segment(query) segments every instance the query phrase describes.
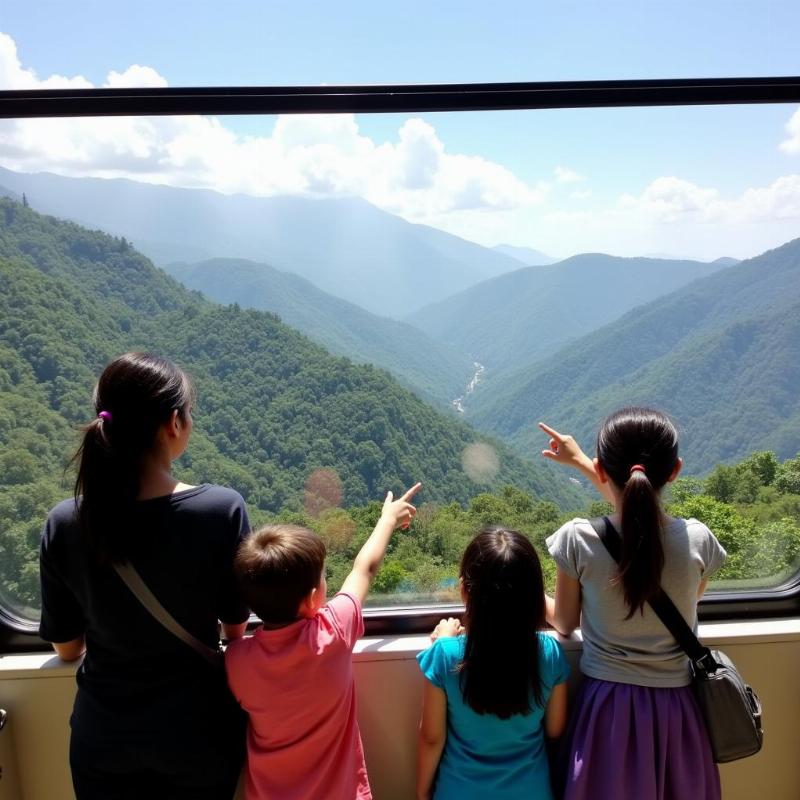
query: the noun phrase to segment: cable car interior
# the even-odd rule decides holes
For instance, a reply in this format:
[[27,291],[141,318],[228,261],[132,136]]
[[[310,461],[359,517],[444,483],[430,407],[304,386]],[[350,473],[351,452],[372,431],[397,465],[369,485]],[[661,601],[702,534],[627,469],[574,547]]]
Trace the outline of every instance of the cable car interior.
[[[253,527],[278,521],[308,526],[326,542],[329,597],[339,587],[377,517],[384,494],[423,481],[413,524],[395,534],[364,608],[365,631],[353,650],[358,719],[373,796],[379,800],[413,799],[423,679],[417,660],[439,619],[465,615],[457,565],[466,544],[482,525],[497,523],[520,529],[540,552],[546,589],[553,591],[557,575],[545,542],[567,519],[601,516],[611,509],[586,478],[540,456],[548,438],[535,426],[539,419],[573,435],[591,457],[602,417],[623,405],[657,405],[678,421],[684,470],[666,493],[667,513],[708,524],[728,554],[697,607],[701,643],[726,653],[761,699],[764,739],[760,753],[719,765],[724,800],[800,798],[797,738],[800,713],[800,314],[800,76],[750,74],[742,77],[381,83],[169,86],[145,66],[98,87],[78,78],[39,81],[0,36],[0,142],[0,799],[67,800],[74,797],[69,766],[70,721],[81,660],[63,661],[39,634],[39,539],[50,508],[73,491],[77,429],[92,417],[91,392],[105,362],[127,350],[154,349],[186,368],[198,386],[192,445],[177,464],[188,482],[230,485],[244,497]],[[567,656],[571,699],[581,686],[582,634],[548,631]]]

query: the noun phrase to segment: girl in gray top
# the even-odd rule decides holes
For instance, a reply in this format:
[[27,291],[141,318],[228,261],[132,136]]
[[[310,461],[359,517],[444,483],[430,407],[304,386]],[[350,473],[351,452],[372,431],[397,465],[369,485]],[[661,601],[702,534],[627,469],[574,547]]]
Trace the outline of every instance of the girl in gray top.
[[616,508],[610,519],[622,536],[622,558],[616,565],[587,520],[574,518],[546,540],[558,568],[555,599],[547,597],[547,619],[558,631],[567,636],[580,624],[584,642],[581,667],[584,677],[567,737],[569,758],[565,765],[565,800],[605,797],[634,797],[638,800],[719,799],[719,776],[710,751],[706,731],[690,687],[689,660],[649,606],[648,600],[662,587],[694,630],[697,626],[697,601],[706,587],[710,575],[724,563],[725,551],[707,527],[698,521],[667,517],[661,505],[661,489],[676,478],[681,469],[676,428],[662,412],[640,408],[625,408],[606,419],[598,436],[596,459],[590,460],[572,439],[542,425],[551,438],[545,457],[581,470]]

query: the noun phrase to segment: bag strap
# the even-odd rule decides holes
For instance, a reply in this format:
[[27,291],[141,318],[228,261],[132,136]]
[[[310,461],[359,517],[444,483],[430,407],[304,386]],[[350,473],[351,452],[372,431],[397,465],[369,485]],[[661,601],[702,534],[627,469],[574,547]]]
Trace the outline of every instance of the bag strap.
[[119,576],[131,592],[151,615],[155,619],[172,634],[194,650],[215,667],[219,667],[222,662],[222,654],[203,643],[188,631],[165,609],[146,584],[139,573],[130,562],[116,563],[112,565]]
[[[700,670],[707,673],[714,672],[717,666],[709,648],[703,646],[663,588],[659,588],[658,592],[648,602],[655,614],[674,637],[681,648],[689,658],[695,670]],[[622,542],[621,537],[607,516],[590,520],[589,521],[608,553],[616,563],[620,562]]]

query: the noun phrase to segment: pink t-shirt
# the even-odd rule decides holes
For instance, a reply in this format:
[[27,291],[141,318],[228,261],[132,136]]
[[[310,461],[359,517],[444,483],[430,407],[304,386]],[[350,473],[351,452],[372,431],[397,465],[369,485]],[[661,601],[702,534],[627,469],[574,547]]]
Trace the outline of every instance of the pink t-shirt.
[[339,593],[313,617],[275,630],[258,629],[253,636],[234,641],[228,646],[225,660],[229,685],[234,695],[249,716],[246,800],[371,800],[372,796],[368,781],[357,719],[354,681],[352,667],[352,649],[364,630],[360,604],[352,595]]

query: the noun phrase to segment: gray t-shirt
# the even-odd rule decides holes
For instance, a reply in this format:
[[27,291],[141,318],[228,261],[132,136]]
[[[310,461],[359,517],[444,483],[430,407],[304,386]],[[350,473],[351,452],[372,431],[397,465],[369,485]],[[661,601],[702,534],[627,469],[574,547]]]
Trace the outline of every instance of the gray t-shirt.
[[[580,664],[582,673],[592,678],[651,687],[678,687],[690,684],[689,660],[647,603],[642,614],[637,612],[626,621],[628,612],[621,587],[614,582],[618,567],[587,520],[574,518],[547,539],[548,550],[558,566],[564,573],[580,582],[582,599],[581,624],[583,651]],[[661,585],[689,625],[697,632],[697,593],[701,582],[722,566],[727,554],[709,528],[695,519],[669,518],[665,527],[663,540],[665,560]]]

